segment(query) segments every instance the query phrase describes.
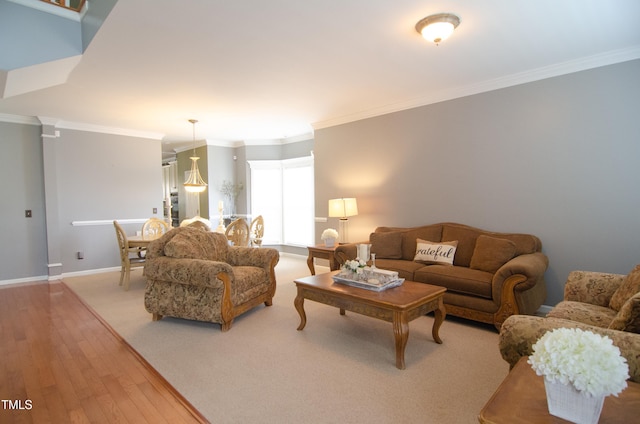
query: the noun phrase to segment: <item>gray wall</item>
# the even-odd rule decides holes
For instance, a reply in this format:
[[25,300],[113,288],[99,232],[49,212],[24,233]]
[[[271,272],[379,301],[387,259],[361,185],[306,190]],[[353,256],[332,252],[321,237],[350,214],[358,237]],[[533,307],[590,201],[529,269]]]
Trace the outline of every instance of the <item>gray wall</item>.
[[[0,122],[0,148],[3,160],[0,169],[0,190],[2,197],[0,212],[0,281],[32,277],[46,278],[47,274],[47,252],[45,228],[45,214],[42,147],[40,140],[40,126],[17,123]],[[32,218],[25,218],[26,209],[32,210]]]
[[[0,70],[6,71],[78,55],[84,52],[108,15],[118,0],[108,0],[92,1],[81,22],[76,21],[5,0],[0,0],[0,41]],[[26,50],[30,54],[23,54]]]
[[[4,195],[0,216],[0,284],[51,278],[64,274],[89,272],[120,267],[114,230],[110,220],[143,220],[153,216],[153,208],[157,208],[157,216],[162,218],[162,157],[160,141],[122,135],[116,135],[62,128],[49,124],[42,125],[36,118],[0,116],[0,144],[4,160],[0,172],[0,186]],[[313,139],[298,143],[276,146],[230,148],[211,146],[203,147],[199,164],[203,175],[209,184],[209,196],[204,198],[215,212],[211,212],[213,222],[217,223],[217,201],[221,198],[219,186],[224,178],[248,183],[246,159],[281,159],[309,155],[313,146]],[[247,213],[246,188],[238,198],[238,214]],[[132,235],[141,228],[141,223],[122,224],[128,234]],[[99,224],[77,225],[88,221],[107,221]],[[26,208],[32,210],[33,218],[24,217]],[[81,261],[75,256],[79,250],[85,254]]]
[[[82,53],[81,24],[72,20],[3,0],[0,0],[0,39],[4,41],[0,43],[0,70],[11,70],[27,66],[78,55]],[[26,50],[30,54],[23,54]]]
[[[636,216],[640,207],[638,159],[640,155],[640,61],[636,60],[373,118],[315,131],[315,139],[276,147],[252,146],[207,153],[227,161],[230,151],[236,155],[235,166],[224,170],[248,180],[246,160],[302,157],[314,150],[316,178],[316,217],[326,217],[328,198],[357,196],[360,214],[350,219],[351,240],[363,240],[379,225],[411,226],[443,221],[455,221],[495,231],[532,233],[540,237],[551,264],[546,276],[549,287],[548,306],[561,300],[564,280],[571,269],[583,269],[626,274],[638,261],[640,222]],[[0,174],[4,197],[0,211],[0,282],[47,274],[47,248],[58,256],[65,273],[119,265],[112,226],[71,227],[72,220],[149,218],[153,206],[162,214],[162,178],[160,141],[62,129],[59,138],[46,139],[44,156],[39,125],[0,122],[0,141],[4,160]],[[54,228],[44,228],[45,199],[56,207],[46,213],[56,218]],[[317,224],[317,239],[324,228],[338,226],[332,217],[327,223]],[[239,201],[238,214],[249,210],[246,199]],[[85,260],[75,260],[75,251],[85,250]],[[33,209],[34,218],[24,219],[24,209]],[[140,225],[128,225],[127,232],[134,233]]]
[[[570,270],[579,269],[627,274],[640,260],[640,195],[638,191],[640,146],[640,61],[636,60],[467,97],[315,131],[316,183],[316,216],[327,216],[327,200],[336,197],[358,197],[359,215],[348,220],[351,241],[366,240],[375,227],[383,225],[411,226],[446,221],[454,221],[494,231],[531,233],[541,238],[544,252],[549,256],[550,264],[546,277],[550,289],[546,303],[551,306],[561,300],[564,282]],[[331,217],[328,223],[317,225],[317,239],[325,227],[337,228],[337,221]]]
[[[47,207],[57,207],[59,234],[59,244],[50,246],[57,241],[49,239],[50,250],[59,247],[63,273],[112,267],[120,264],[114,228],[110,222],[104,225],[75,226],[70,224],[75,221],[146,219],[153,216],[161,218],[163,213],[162,162],[160,141],[134,137],[64,129],[60,129],[60,137],[52,139],[45,139],[44,143],[54,144],[54,152],[44,157],[45,167],[55,162],[56,182],[51,182],[52,176],[46,175],[47,193],[56,186],[57,204],[47,199]],[[142,223],[122,224],[129,236],[141,229]],[[79,251],[84,252],[84,259],[78,260],[75,254]],[[157,208],[157,213],[153,215],[153,208]]]
[[[157,216],[162,217],[162,177],[160,141],[128,136],[105,134],[60,128],[49,125],[34,124],[34,119],[24,118],[24,122],[0,122],[0,146],[3,152],[3,165],[0,169],[0,182],[4,196],[0,213],[0,283],[17,282],[58,276],[62,273],[70,273],[117,267],[120,262],[112,219],[126,219],[143,220],[153,216],[153,208],[158,208]],[[95,221],[108,220],[106,225],[71,225],[75,221]],[[132,235],[141,228],[141,223],[123,225],[128,234]],[[33,218],[24,218],[25,209],[33,210]],[[85,259],[76,259],[77,251],[84,251]]]
[[[209,209],[210,219],[215,228],[219,221],[218,201],[222,200],[225,204],[224,209],[224,214],[229,214],[231,207],[226,200],[221,192],[222,183],[226,180],[236,184],[242,181],[237,178],[236,171],[236,167],[237,159],[234,160],[235,153],[233,148],[217,146],[207,146],[208,152],[209,180],[207,181],[209,185]],[[239,203],[241,199],[239,195],[236,204],[236,213],[245,213],[243,208],[241,209]]]

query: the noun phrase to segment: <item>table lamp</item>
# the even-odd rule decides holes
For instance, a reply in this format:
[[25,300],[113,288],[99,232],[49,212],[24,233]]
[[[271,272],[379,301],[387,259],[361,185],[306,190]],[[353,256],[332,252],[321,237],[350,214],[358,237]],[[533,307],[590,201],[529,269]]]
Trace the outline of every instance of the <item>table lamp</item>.
[[358,214],[356,198],[337,198],[335,199],[330,199],[328,203],[329,217],[339,217],[339,227],[338,231],[339,235],[339,243],[342,244],[348,243],[348,217],[357,215]]

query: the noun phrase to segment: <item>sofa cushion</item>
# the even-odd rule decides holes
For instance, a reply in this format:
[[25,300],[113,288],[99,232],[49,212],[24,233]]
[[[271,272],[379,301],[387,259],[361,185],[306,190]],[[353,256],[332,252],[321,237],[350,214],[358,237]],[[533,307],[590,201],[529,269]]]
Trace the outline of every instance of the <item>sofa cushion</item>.
[[375,254],[377,259],[402,259],[402,232],[383,232],[377,233],[375,232],[370,235],[371,249],[371,253]]
[[470,268],[492,273],[494,273],[503,265],[515,256],[516,251],[516,247],[515,243],[509,240],[484,235],[480,235],[477,239],[472,258],[471,257]]
[[486,298],[492,300],[492,274],[486,272],[463,267],[444,265],[427,265],[415,271],[414,276],[415,281],[436,285],[447,288],[448,291]]
[[196,228],[184,227],[183,231],[176,235],[165,245],[164,250],[165,256],[176,258],[198,259],[218,261],[226,261],[227,244],[225,236],[218,233],[206,232]]
[[636,333],[640,333],[640,293],[637,293],[626,301],[609,326],[609,329],[625,331]]
[[447,224],[443,226],[442,240],[457,240],[458,244],[456,254],[454,261],[454,265],[460,266],[469,267],[477,239],[481,233],[477,230],[470,227]]
[[620,311],[625,302],[637,293],[640,292],[640,264],[635,266],[633,270],[627,275],[622,283],[614,293],[610,300],[609,306],[616,311]]
[[417,239],[430,240],[437,242],[442,241],[441,234],[442,230],[440,225],[430,225],[422,227],[412,228],[402,232],[402,258],[406,260],[412,261],[416,252]]
[[234,281],[232,287],[232,293],[231,297],[234,305],[239,305],[245,303],[254,298],[268,291],[270,287],[269,280],[268,270],[262,267],[250,266],[233,266]]
[[616,315],[616,311],[606,307],[575,301],[560,301],[547,315],[547,317],[558,318],[574,321],[603,328],[608,328]]
[[456,249],[458,242],[454,241],[435,243],[427,240],[417,239],[416,254],[415,252],[414,261],[425,264],[430,264],[453,265]]
[[376,267],[387,270],[398,272],[398,276],[407,280],[412,281],[414,280],[414,272],[418,269],[424,267],[424,264],[419,263],[411,261],[407,261],[402,259],[381,259],[379,260],[376,256]]

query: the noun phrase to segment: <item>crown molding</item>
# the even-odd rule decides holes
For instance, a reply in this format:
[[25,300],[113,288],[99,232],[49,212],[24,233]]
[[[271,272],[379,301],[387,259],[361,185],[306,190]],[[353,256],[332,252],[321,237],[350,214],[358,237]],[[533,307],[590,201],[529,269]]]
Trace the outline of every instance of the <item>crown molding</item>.
[[161,133],[142,131],[120,128],[81,123],[61,120],[56,118],[44,117],[37,117],[43,125],[52,125],[57,129],[66,129],[99,133],[115,135],[119,135],[158,140],[162,140],[165,135]]
[[30,116],[15,115],[0,113],[0,122],[5,122],[22,124],[31,125],[41,125],[41,123],[36,117]]
[[[314,135],[312,131],[304,134],[278,139],[255,139],[231,141],[206,139],[204,140],[196,141],[196,147],[200,147],[205,145],[222,147],[235,148],[247,146],[275,146],[299,142],[309,140],[313,140]],[[193,149],[193,143],[189,146],[177,147],[173,150],[177,153]]]
[[607,52],[570,61],[560,63],[473,84],[442,91],[433,92],[428,95],[404,102],[399,102],[347,115],[313,123],[312,128],[316,130],[401,111],[463,97],[541,80],[633,60],[640,59],[640,45]]
[[282,145],[305,141],[314,139],[314,132],[307,132],[302,134],[278,139],[257,139],[245,140],[236,142],[236,147],[247,146],[267,146]]
[[218,145],[210,143],[208,140],[196,140],[195,142],[193,141],[188,141],[190,142],[185,141],[181,146],[174,147],[173,150],[176,154],[179,153],[187,151],[192,150],[195,148],[212,145]]
[[240,142],[236,141],[215,140],[209,139],[205,139],[205,144],[208,146],[229,147],[233,148],[238,147]]
[[282,139],[253,139],[249,140],[245,140],[237,142],[239,147],[244,146],[276,146],[284,144]]
[[312,140],[314,139],[314,135],[313,131],[309,132],[308,132],[294,136],[287,137],[283,139],[282,140],[282,144],[287,144],[299,142],[303,141]]

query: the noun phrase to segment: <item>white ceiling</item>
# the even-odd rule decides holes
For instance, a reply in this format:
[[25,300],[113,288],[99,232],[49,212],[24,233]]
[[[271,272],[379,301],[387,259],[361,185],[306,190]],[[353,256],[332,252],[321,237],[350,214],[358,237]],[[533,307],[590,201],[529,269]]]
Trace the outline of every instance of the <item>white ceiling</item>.
[[[640,58],[640,0],[485,0],[481,1],[373,0],[129,0],[118,2],[64,84],[0,99],[0,113],[54,118],[70,122],[157,134],[166,144],[165,150],[193,139],[190,118],[198,119],[196,138],[222,143],[243,141],[247,144],[311,133],[315,129],[457,97],[613,63]],[[462,22],[452,36],[438,46],[427,43],[414,29],[415,23],[427,15],[449,11],[460,16]]]

